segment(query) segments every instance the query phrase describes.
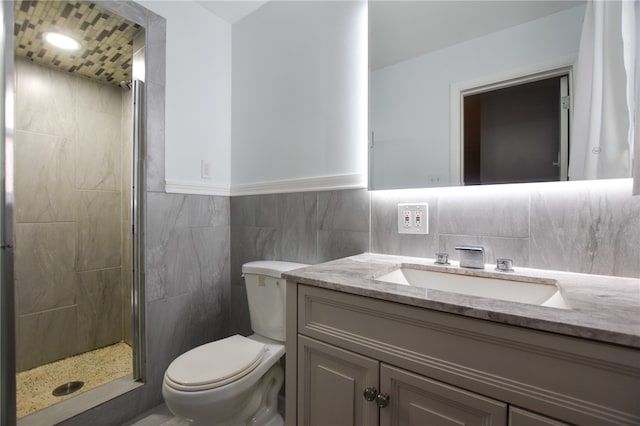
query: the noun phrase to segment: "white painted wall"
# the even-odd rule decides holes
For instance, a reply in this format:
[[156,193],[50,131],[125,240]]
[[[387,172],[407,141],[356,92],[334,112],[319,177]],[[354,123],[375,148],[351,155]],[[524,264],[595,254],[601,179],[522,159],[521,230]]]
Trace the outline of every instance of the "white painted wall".
[[[275,181],[297,181],[326,176],[356,175],[362,184],[366,183],[367,103],[367,10],[365,2],[327,2],[323,1],[295,2],[272,1],[268,3],[249,16],[234,24],[232,29],[233,71],[231,178],[233,189]],[[286,182],[280,186],[280,191],[290,190]],[[339,186],[341,178],[333,181]]]
[[[457,83],[472,80],[501,73],[506,71],[549,62],[555,59],[577,54],[584,10],[582,5],[537,20],[443,49],[374,71],[370,76],[370,127],[375,133],[376,148],[373,159],[374,165],[373,181],[375,189],[438,186],[449,186],[450,96],[450,85]],[[440,178],[440,182],[432,182],[432,178]]]
[[[166,104],[165,173],[167,182],[185,186],[202,186],[205,192],[209,186],[215,192],[223,193],[230,186],[231,142],[231,25],[193,1],[139,1],[144,6],[167,19]],[[201,179],[201,159],[210,162],[210,179]]]

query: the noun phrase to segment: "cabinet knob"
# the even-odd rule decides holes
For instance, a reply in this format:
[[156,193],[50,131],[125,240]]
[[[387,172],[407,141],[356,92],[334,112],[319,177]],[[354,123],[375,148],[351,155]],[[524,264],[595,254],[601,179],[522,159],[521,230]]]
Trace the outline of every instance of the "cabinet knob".
[[381,393],[377,395],[375,399],[378,406],[378,407],[382,408],[386,407],[389,403],[390,399],[389,395],[385,393]]
[[376,400],[378,393],[377,389],[374,387],[366,387],[363,393],[364,398],[368,401],[372,401]]

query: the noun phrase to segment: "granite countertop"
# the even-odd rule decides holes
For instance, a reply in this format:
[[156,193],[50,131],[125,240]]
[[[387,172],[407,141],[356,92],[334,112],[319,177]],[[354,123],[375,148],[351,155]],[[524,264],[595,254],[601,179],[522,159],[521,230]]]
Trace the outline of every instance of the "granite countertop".
[[[515,267],[515,271],[510,273],[495,272],[491,264],[483,270],[460,268],[455,261],[449,266],[439,266],[429,259],[366,253],[295,270],[282,274],[288,280],[323,288],[475,318],[609,343],[617,344],[640,349],[640,279],[574,273]],[[528,277],[532,280],[555,280],[569,309],[565,309],[476,297],[406,285],[382,282],[375,279],[403,265],[410,265],[415,268],[442,271],[450,270],[467,275],[493,276],[502,275],[509,278]]]

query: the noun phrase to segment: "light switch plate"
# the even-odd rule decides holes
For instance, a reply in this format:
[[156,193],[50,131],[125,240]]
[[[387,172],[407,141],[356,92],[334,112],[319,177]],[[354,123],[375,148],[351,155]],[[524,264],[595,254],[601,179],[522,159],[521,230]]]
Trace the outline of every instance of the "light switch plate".
[[398,233],[403,234],[428,234],[428,203],[404,203],[402,204],[398,204]]

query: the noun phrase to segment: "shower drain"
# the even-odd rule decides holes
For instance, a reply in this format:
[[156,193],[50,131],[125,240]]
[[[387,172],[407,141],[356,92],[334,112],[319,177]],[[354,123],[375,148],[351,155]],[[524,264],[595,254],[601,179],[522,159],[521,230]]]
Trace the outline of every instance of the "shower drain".
[[53,396],[62,396],[70,394],[76,392],[84,386],[84,382],[80,381],[72,381],[59,386],[54,389],[52,393]]

